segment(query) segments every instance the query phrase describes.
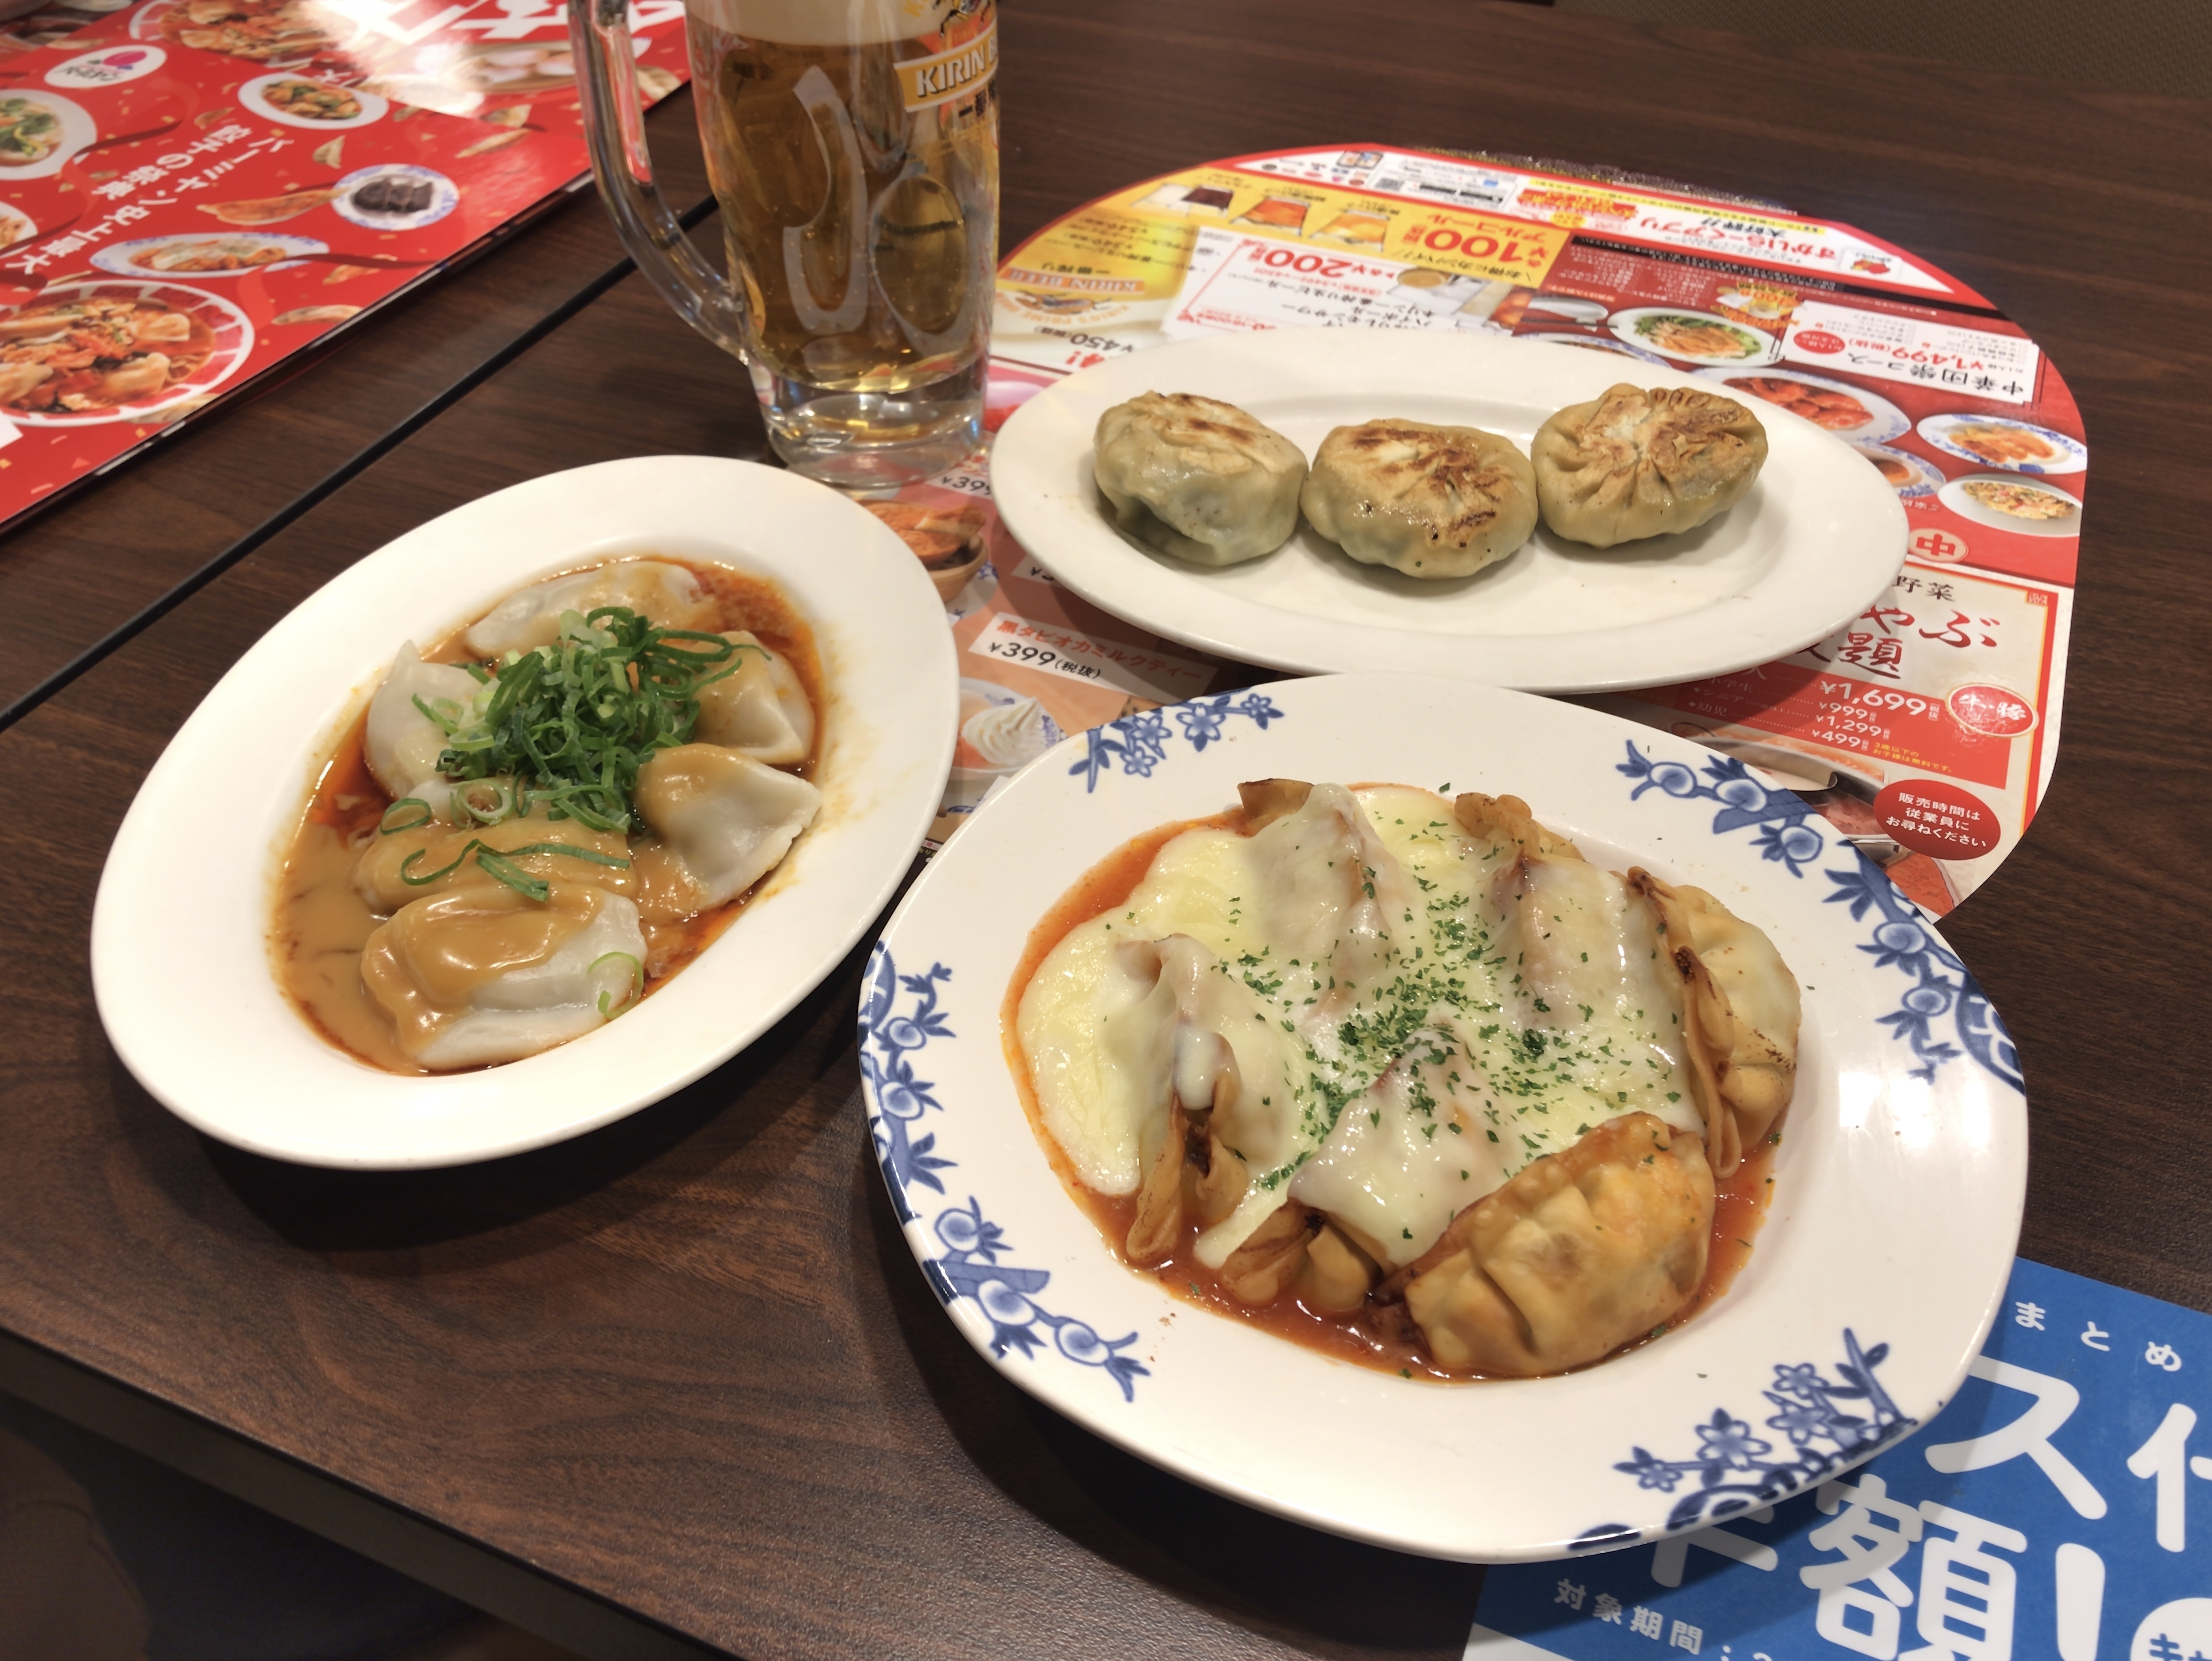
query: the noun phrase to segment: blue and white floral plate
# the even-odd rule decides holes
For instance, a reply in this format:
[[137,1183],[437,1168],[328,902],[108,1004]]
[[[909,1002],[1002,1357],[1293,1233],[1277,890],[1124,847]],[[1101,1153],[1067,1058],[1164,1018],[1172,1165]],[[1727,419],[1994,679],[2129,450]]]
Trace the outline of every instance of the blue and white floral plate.
[[[1285,682],[1136,715],[1066,740],[1012,779],[939,856],[893,917],[874,955],[859,1019],[873,1146],[909,1244],[950,1316],[983,1355],[1026,1390],[1097,1434],[1205,1487],[1322,1529],[1399,1549],[1458,1560],[1510,1562],[1626,1546],[1763,1505],[1858,1463],[1935,1416],[1976,1356],[2005,1286],[2025,1194],[2026,1104],[2013,1046],[1990,1003],[1924,917],[1794,795],[1768,788],[1739,761],[1583,707],[1445,679],[1375,674]],[[1273,776],[1517,793],[1596,859],[1705,886],[1770,934],[1805,988],[1799,1081],[1776,1167],[1776,1198],[1753,1255],[1725,1298],[1678,1331],[1588,1371],[1546,1379],[1440,1385],[1338,1361],[1172,1297],[1121,1264],[1058,1181],[1016,1095],[999,1013],[1030,929],[1087,868],[1143,831],[1234,806],[1237,781]]]

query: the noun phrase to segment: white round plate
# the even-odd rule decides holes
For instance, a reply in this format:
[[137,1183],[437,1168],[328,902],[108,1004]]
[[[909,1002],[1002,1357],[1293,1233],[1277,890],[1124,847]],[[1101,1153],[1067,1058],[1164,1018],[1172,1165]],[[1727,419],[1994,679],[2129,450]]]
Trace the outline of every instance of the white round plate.
[[[1607,325],[1624,343],[1648,349],[1672,361],[1738,367],[1760,367],[1774,362],[1780,355],[1783,343],[1774,336],[1714,312],[1680,306],[1645,306],[1624,309],[1612,313]],[[1640,330],[1639,324],[1662,318],[1680,318],[1716,325],[1742,337],[1746,349],[1740,354],[1685,355],[1668,351]]]
[[[285,125],[312,130],[341,130],[368,125],[382,119],[390,108],[387,100],[359,86],[341,87],[313,76],[290,71],[259,76],[243,83],[239,89],[239,100],[252,112]],[[278,82],[305,82],[323,89],[343,92],[360,106],[356,114],[343,118],[324,118],[310,116],[280,106],[268,99],[267,91]]]
[[[1856,445],[1882,444],[1910,430],[1911,420],[1896,404],[1858,385],[1801,371],[1768,366],[1755,371],[1723,367],[1695,371],[1699,379],[1719,382],[1725,387],[1732,381],[1753,378],[1784,380],[1847,395],[1868,412],[1866,420],[1849,427],[1823,427],[1842,439]],[[1762,408],[1774,407],[1737,387],[1728,388],[1740,397],[1751,398]]]
[[47,88],[26,87],[0,89],[0,98],[18,98],[48,109],[58,120],[62,139],[53,151],[38,161],[21,166],[0,166],[0,183],[52,177],[83,150],[99,142],[99,127],[94,118],[79,104]]
[[143,300],[197,316],[210,330],[216,343],[198,367],[183,378],[145,396],[83,409],[53,409],[40,412],[0,404],[0,415],[20,425],[66,427],[144,421],[160,412],[207,395],[229,379],[252,355],[255,341],[253,324],[245,311],[214,293],[166,279],[99,280],[49,287],[24,306],[0,309],[0,316],[18,315],[26,308],[74,300],[106,299]]
[[[1943,484],[1936,492],[1938,500],[1964,518],[1994,529],[2031,536],[2069,537],[2080,535],[2081,503],[2075,494],[2038,479],[2029,481],[2017,475],[1985,474],[1966,476]],[[2057,518],[2039,520],[2021,518],[1977,501],[1964,487],[1978,482],[1996,483],[2032,490],[2056,498],[2068,505],[2068,511]]]
[[[406,231],[422,227],[444,219],[459,205],[459,188],[447,174],[425,167],[404,163],[378,163],[353,171],[337,180],[338,194],[330,203],[333,211],[351,223],[377,231]],[[434,193],[428,206],[410,214],[378,214],[356,206],[352,197],[360,188],[378,178],[405,178],[428,182]]]
[[[910,891],[878,943],[861,1000],[862,1066],[875,1150],[909,1245],[955,1324],[988,1361],[1036,1397],[1108,1440],[1209,1488],[1321,1529],[1409,1551],[1471,1561],[1528,1561],[1650,1541],[1782,1496],[1844,1470],[1936,1415],[1975,1358],[2004,1291],[2025,1196],[2027,1109],[2010,1040],[1971,976],[1918,911],[1796,796],[1763,788],[1741,761],[1588,709],[1432,677],[1360,675],[1267,685],[1130,717],[1067,741],[1016,777],[960,831]],[[1798,1082],[1777,1154],[1774,1197],[1755,1251],[1726,1295],[1679,1329],[1588,1370],[1548,1379],[1443,1385],[1344,1362],[1177,1299],[1121,1264],[1060,1185],[1024,1115],[1000,1040],[1000,1009],[1032,927],[1092,864],[1154,827],[1234,807],[1237,781],[1273,776],[1516,792],[1601,863],[1703,885],[1769,934],[1805,988]]]
[[[254,67],[279,70],[310,64],[325,51],[343,53],[357,42],[364,32],[363,25],[333,5],[316,5],[312,11],[312,27],[303,33],[299,43],[269,58],[249,60]],[[183,28],[191,27],[191,15],[184,10],[190,0],[146,0],[132,11],[129,33],[133,39],[148,42],[161,41],[180,46]],[[180,13],[177,30],[164,29],[163,23],[173,15]],[[100,0],[100,9],[119,9]],[[214,55],[241,56],[213,49]]]
[[[1918,435],[1945,452],[1979,465],[2011,472],[2035,475],[2059,475],[2082,472],[2087,465],[2086,445],[2055,430],[2016,419],[1994,415],[1947,413],[1925,417],[1917,424]],[[2044,441],[2055,452],[2044,461],[1994,462],[1953,441],[1953,429],[1963,425],[1994,427],[2018,430]]]
[[[643,1107],[708,1072],[763,1032],[831,972],[895,892],[934,815],[954,743],[957,674],[950,633],[927,576],[892,531],[836,492],[782,470],[719,458],[658,457],[585,467],[515,485],[447,513],[385,546],[312,595],[258,641],[210,692],[150,771],[111,849],[92,919],[92,967],[98,1007],[117,1053],[152,1094],[201,1131],[257,1153],[309,1164],[365,1168],[434,1167],[510,1154],[578,1135]],[[825,796],[820,817],[723,937],[632,1011],[573,1043],[498,1068],[428,1077],[392,1076],[352,1059],[313,1032],[274,981],[266,937],[276,879],[321,762],[362,708],[400,642],[441,638],[526,583],[610,558],[652,553],[722,564],[772,577],[812,625],[830,698],[816,781]]]
[[[329,245],[313,238],[240,230],[236,231],[191,232],[139,239],[104,247],[91,256],[94,266],[121,276],[168,280],[179,278],[220,280],[246,276],[252,272],[291,269],[301,256],[326,252]],[[141,262],[167,249],[199,245],[255,243],[280,251],[283,258],[237,269],[185,271],[147,265]]]
[[1601,551],[1556,537],[1541,527],[1516,555],[1468,579],[1429,582],[1354,561],[1303,522],[1284,549],[1230,567],[1206,567],[1142,549],[1114,529],[1093,479],[1092,433],[1103,411],[1149,390],[1198,393],[1239,405],[1312,454],[1331,427],[1390,415],[1502,433],[1525,451],[1538,427],[1561,406],[1595,398],[1619,382],[1710,389],[1710,384],[1662,366],[1622,366],[1608,354],[1473,333],[1310,329],[1203,338],[1164,345],[1086,370],[1042,391],[1007,420],[990,458],[994,501],[1010,531],[1056,578],[1100,607],[1161,635],[1238,660],[1302,672],[1389,670],[1433,673],[1544,692],[1590,692],[1680,682],[1771,662],[1818,640],[1857,615],[1901,568],[1907,534],[1902,507],[1879,475],[1840,441],[1782,410],[1761,413],[1771,447],[1763,474],[1744,501],[1699,530]]

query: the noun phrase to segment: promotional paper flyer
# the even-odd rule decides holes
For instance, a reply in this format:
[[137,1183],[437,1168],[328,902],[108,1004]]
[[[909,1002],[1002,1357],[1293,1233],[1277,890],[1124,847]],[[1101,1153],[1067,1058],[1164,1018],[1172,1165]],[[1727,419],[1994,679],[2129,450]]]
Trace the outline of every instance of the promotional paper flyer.
[[[563,6],[530,0],[145,0],[105,15],[69,7],[15,20],[0,48],[0,518],[24,513],[83,482],[587,178]],[[685,76],[681,0],[639,0],[630,11],[647,99],[672,91]]]
[[[1930,913],[1944,913],[2001,862],[2032,820],[2055,753],[2087,453],[2079,414],[2059,374],[2033,343],[1972,289],[1875,237],[1771,208],[1519,167],[1378,147],[1254,155],[1143,182],[1072,213],[1007,255],[1000,267],[989,426],[1060,376],[1167,341],[1231,330],[1326,327],[1465,330],[1564,343],[1619,357],[1625,380],[1645,365],[1688,371],[1729,393],[1802,415],[1849,444],[1896,490],[1910,525],[1905,564],[1893,589],[1836,634],[1779,662],[1711,679],[1588,701],[1701,742],[1798,791]],[[1112,620],[1052,585],[1048,564],[1002,544],[956,603],[973,702],[1034,702],[1027,743],[1001,750],[1010,767],[1042,751],[1042,738],[1214,686],[1219,665]],[[915,496],[988,498],[982,462]],[[957,813],[994,772],[973,768],[947,801]],[[1018,644],[1052,658],[1007,656]]]
[[[1725,1521],[1651,1545],[1552,1563],[1492,1568],[1485,1581],[1466,1661],[1629,1661],[1690,1655],[1736,1661],[2192,1661],[2212,1653],[2212,1604],[2202,1565],[2212,1519],[2212,1445],[2199,1421],[2211,1408],[2212,1318],[2161,1301],[2021,1259],[1991,1333],[1959,1396],[1936,1420],[1858,1470],[1735,1506]],[[1646,1464],[1622,1465],[1623,1476],[1682,1494],[1686,1505],[1717,1486],[1750,1487],[1794,1457],[1812,1422],[1802,1379],[1819,1374],[1818,1357],[1782,1367],[1764,1401],[1720,1403],[1711,1423],[1684,1429],[1700,1452],[1679,1460],[1639,1448]]]

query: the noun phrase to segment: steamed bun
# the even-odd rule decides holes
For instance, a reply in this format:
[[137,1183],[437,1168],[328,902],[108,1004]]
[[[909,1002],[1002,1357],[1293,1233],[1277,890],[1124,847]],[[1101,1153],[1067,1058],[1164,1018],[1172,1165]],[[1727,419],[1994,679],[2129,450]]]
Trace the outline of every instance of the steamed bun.
[[1530,461],[1506,439],[1479,429],[1388,419],[1334,429],[1322,443],[1299,500],[1315,529],[1361,562],[1388,566],[1414,578],[1443,579],[1467,576],[1516,552],[1534,530],[1539,512]]
[[1620,383],[1595,400],[1559,409],[1539,428],[1531,446],[1536,490],[1545,524],[1557,536],[1598,548],[1697,528],[1732,506],[1747,494],[1767,455],[1768,441],[1759,421],[1743,405],[1723,395],[1690,388],[1643,389]]
[[1104,411],[1096,431],[1094,474],[1120,530],[1151,548],[1201,564],[1220,566],[1261,556],[1283,545],[1296,526],[1306,459],[1294,444],[1234,405],[1194,395],[1147,393]]

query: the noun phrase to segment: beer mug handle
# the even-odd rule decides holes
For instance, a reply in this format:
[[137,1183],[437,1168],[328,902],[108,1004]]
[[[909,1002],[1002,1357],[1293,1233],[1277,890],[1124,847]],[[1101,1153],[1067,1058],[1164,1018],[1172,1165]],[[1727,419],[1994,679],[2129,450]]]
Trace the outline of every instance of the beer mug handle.
[[744,306],[738,292],[699,256],[653,183],[628,21],[628,0],[572,0],[569,13],[584,131],[599,193],[614,220],[621,241],[648,282],[677,313],[717,345],[744,360]]

